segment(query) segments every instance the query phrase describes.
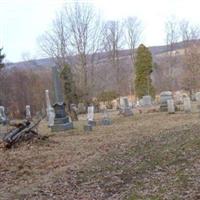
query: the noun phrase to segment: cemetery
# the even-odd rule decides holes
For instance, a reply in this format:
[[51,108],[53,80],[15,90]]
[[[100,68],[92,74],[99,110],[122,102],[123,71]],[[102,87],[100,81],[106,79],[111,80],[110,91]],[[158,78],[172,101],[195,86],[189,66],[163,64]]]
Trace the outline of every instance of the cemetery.
[[[9,25],[0,30],[0,200],[196,200],[200,199],[200,41],[200,30],[198,25],[184,19],[166,18],[165,29],[154,19],[164,19],[165,10],[155,10],[150,4],[146,6],[152,13],[142,13],[149,18],[153,14],[153,24],[143,19],[144,23],[148,23],[144,29],[141,21],[135,16],[125,16],[120,19],[108,20],[100,11],[100,5],[95,1],[53,1],[46,3],[44,8],[40,2],[30,0],[30,5],[24,1],[9,8],[7,3],[2,4],[7,12],[0,12],[5,20],[0,26]],[[19,60],[12,61],[11,57],[22,51],[19,47],[23,44],[23,52],[26,48],[33,52],[33,39],[38,27],[42,32],[37,41],[39,49],[34,57],[25,52]],[[164,45],[152,46],[143,38],[156,39],[156,44],[164,42],[158,39],[162,35],[157,28],[163,29],[166,40]],[[16,32],[15,38],[10,38],[10,34],[3,33],[15,24],[21,27]],[[20,22],[15,21],[17,12],[14,7],[22,11],[26,10],[26,15],[21,12]],[[123,15],[123,6],[128,2],[120,2],[118,13]],[[42,30],[47,24],[45,17],[53,24],[46,30]],[[105,4],[114,15],[115,8]],[[20,24],[28,15],[29,23]],[[54,20],[49,14],[54,11],[57,13]],[[165,2],[169,7],[173,7],[172,3]],[[9,11],[9,20],[4,15]],[[31,29],[27,28],[31,20]],[[143,30],[147,34],[142,38]],[[132,8],[136,5],[130,3]]]

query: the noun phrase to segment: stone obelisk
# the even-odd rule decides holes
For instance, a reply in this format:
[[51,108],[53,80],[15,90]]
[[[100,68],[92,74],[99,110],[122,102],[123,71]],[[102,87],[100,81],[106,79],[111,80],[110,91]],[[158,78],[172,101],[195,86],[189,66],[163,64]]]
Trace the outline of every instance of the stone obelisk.
[[52,67],[52,73],[54,93],[54,102],[53,106],[55,113],[54,125],[51,128],[52,132],[56,132],[68,130],[73,128],[73,123],[69,121],[69,117],[65,111],[65,107],[64,98],[62,90],[62,86],[60,78],[60,75],[57,67]]

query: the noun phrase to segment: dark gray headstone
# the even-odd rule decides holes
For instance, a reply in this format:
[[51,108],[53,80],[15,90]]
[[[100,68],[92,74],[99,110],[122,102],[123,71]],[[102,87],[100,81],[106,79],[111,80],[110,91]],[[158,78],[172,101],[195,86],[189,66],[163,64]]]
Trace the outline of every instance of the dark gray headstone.
[[54,93],[54,100],[55,102],[53,106],[55,113],[54,125],[52,126],[51,127],[52,132],[56,132],[68,130],[73,128],[73,123],[69,121],[69,117],[65,111],[65,106],[63,94],[62,90],[62,86],[60,78],[60,75],[57,68],[55,67],[53,67],[52,70],[53,79]]

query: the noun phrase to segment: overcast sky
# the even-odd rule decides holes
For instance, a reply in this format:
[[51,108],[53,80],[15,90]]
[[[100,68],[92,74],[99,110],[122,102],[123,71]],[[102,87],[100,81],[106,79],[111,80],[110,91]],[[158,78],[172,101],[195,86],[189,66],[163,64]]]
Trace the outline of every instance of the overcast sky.
[[[37,42],[37,38],[46,30],[50,27],[52,21],[56,13],[62,8],[63,4],[71,2],[67,0],[0,0],[0,47],[3,46],[6,54],[6,59],[13,62],[22,60],[22,55],[30,55],[30,57],[35,57],[40,58],[41,56]],[[117,19],[124,18],[128,16],[136,16],[142,21],[143,27],[143,34],[142,43],[148,46],[161,45],[165,43],[165,36],[164,32],[165,28],[165,21],[172,16],[178,19],[185,19],[189,20],[193,23],[197,23],[200,18],[200,11],[199,13],[200,4],[200,0],[90,0],[101,12],[104,19]]]

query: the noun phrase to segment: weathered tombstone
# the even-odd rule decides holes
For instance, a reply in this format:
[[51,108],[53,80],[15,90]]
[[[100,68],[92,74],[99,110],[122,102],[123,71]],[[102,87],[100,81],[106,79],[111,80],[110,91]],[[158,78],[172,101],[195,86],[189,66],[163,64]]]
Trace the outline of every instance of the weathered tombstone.
[[73,128],[73,124],[74,123],[70,122],[69,117],[65,111],[65,106],[64,99],[62,91],[62,87],[60,78],[58,70],[56,67],[52,67],[53,82],[54,90],[54,102],[53,106],[55,113],[54,125],[51,128],[52,132],[56,132],[68,130]]
[[172,97],[172,92],[170,91],[164,91],[160,93],[160,111],[162,111],[167,112],[168,110],[168,105],[167,101],[170,100],[174,99]]
[[128,98],[126,97],[123,98],[122,110],[122,114],[125,116],[132,116],[133,114],[133,113],[130,106],[129,105]]
[[4,106],[0,106],[0,124],[1,124],[5,125],[7,121],[7,116],[6,118],[5,110]]
[[184,111],[187,113],[191,112],[191,102],[189,97],[184,97],[183,102],[184,107]]
[[89,124],[93,126],[97,125],[96,124],[95,120],[94,119],[94,106],[88,106],[88,110],[87,117],[88,124]]
[[47,90],[45,90],[46,105],[47,106],[46,111],[47,115],[48,125],[50,127],[54,125],[55,113],[53,107],[51,105],[49,95],[49,91]]
[[152,100],[151,96],[147,95],[145,96],[143,96],[142,101],[143,106],[151,106],[152,104]]
[[108,112],[106,108],[104,108],[103,111],[103,119],[101,121],[101,125],[111,125],[112,123],[112,122],[109,116]]
[[197,111],[200,115],[200,92],[198,92],[195,94],[195,98],[197,102]]
[[200,92],[198,92],[195,94],[195,98],[197,102],[200,102]]
[[171,99],[167,100],[168,113],[170,114],[174,114],[175,113],[174,100],[172,99]]
[[26,109],[25,110],[26,114],[26,118],[27,120],[31,120],[31,112],[30,105],[26,105]]

